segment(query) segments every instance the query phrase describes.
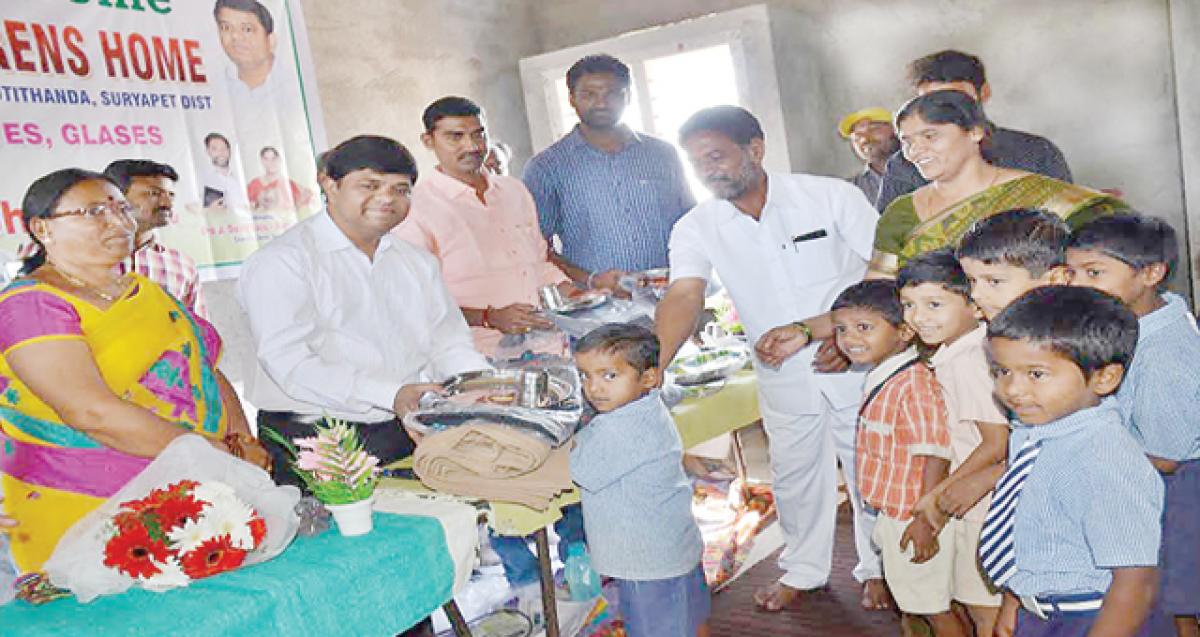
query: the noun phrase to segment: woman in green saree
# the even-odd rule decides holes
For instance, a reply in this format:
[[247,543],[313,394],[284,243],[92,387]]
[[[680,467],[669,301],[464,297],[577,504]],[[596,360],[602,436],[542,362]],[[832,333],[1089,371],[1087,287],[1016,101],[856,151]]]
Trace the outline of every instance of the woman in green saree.
[[873,255],[867,276],[893,278],[908,259],[928,251],[956,244],[961,235],[978,220],[1012,208],[1039,208],[1061,216],[1073,229],[1094,218],[1129,208],[1124,202],[1104,193],[1036,174],[994,166],[986,160],[986,119],[978,102],[960,91],[944,90],[927,93],[910,101],[895,115],[904,154],[930,183],[893,201],[878,221]]

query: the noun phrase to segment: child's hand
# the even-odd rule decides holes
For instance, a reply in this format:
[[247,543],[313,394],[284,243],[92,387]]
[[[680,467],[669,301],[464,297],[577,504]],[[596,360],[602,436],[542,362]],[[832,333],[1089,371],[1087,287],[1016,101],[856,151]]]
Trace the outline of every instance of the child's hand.
[[980,471],[959,479],[942,491],[937,500],[939,510],[949,515],[960,518],[968,512],[994,488],[994,484],[987,472]]
[[940,494],[945,490],[946,482],[943,482],[920,498],[914,508],[914,515],[920,515],[925,517],[935,531],[938,533],[945,524],[947,520],[947,516],[939,507]]
[[941,532],[950,519],[949,515],[939,509],[936,505],[927,510],[919,512],[919,515],[923,517],[933,531],[935,535]]
[[913,547],[913,556],[910,561],[917,564],[925,563],[934,557],[940,549],[936,531],[922,515],[916,515],[905,530],[900,540],[900,550],[905,551],[911,543]]

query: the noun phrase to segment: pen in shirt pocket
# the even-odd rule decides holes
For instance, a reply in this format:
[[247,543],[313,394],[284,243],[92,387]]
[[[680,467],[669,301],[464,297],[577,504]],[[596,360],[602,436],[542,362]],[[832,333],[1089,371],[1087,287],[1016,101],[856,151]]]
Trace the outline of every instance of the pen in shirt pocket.
[[791,241],[793,249],[798,251],[798,244],[803,242],[815,240],[821,238],[827,237],[829,233],[824,229],[819,229],[814,231],[799,235],[793,237]]

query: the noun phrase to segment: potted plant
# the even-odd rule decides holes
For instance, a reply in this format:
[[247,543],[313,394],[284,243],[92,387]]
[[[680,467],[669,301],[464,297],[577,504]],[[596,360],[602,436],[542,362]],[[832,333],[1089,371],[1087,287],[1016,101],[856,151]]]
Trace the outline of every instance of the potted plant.
[[293,456],[292,466],[295,472],[304,482],[313,495],[331,511],[342,536],[355,536],[369,533],[373,527],[372,509],[374,491],[379,479],[378,459],[365,451],[355,429],[342,420],[326,418],[315,425],[316,436],[288,440],[277,432],[266,428],[263,433],[285,447]]

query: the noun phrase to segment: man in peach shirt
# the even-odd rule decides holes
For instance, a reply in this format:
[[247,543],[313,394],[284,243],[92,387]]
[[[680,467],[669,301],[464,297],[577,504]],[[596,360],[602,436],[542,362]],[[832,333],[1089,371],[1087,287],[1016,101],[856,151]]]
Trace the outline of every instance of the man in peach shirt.
[[538,311],[538,289],[543,286],[556,284],[565,295],[574,290],[565,274],[549,261],[546,241],[540,233],[534,201],[520,179],[490,174],[483,166],[488,147],[484,115],[477,105],[463,97],[446,97],[433,102],[423,113],[425,132],[421,141],[437,156],[438,166],[418,183],[412,193],[412,213],[394,232],[401,238],[430,251],[440,261],[443,278],[471,328],[477,350],[494,357],[504,334],[518,335],[554,327]]
[[[430,104],[424,112],[422,141],[436,156],[439,164],[413,188],[411,213],[393,232],[401,238],[429,250],[441,263],[443,278],[471,328],[477,350],[494,358],[504,335],[525,335],[532,331],[553,329],[553,325],[537,312],[539,287],[555,284],[565,296],[576,290],[562,270],[549,261],[547,244],[540,231],[534,201],[521,180],[491,173],[483,165],[489,148],[484,115],[476,103],[461,97],[444,97]],[[517,590],[521,605],[532,612],[537,603],[538,564],[523,538],[491,536],[491,545],[500,556],[509,583]],[[560,556],[564,561],[566,545],[583,541],[582,519],[577,507],[568,507],[555,527],[560,537]],[[543,340],[558,343],[558,354],[565,354],[565,341],[561,338]],[[546,347],[532,347],[545,353]]]

